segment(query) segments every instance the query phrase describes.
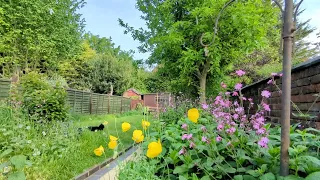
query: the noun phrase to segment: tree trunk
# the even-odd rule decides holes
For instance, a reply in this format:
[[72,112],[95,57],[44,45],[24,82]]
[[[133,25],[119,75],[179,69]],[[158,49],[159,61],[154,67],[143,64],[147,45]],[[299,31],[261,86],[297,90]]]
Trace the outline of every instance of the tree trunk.
[[207,72],[204,72],[200,77],[200,93],[199,91],[200,95],[200,103],[206,103],[206,84],[207,76]]

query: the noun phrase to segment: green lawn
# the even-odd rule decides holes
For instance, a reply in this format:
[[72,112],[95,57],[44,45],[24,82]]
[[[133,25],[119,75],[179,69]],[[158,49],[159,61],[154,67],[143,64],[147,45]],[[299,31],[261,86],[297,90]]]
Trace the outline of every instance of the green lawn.
[[[113,153],[113,150],[108,149],[107,144],[109,141],[109,134],[119,137],[118,153],[119,152],[133,144],[132,135],[134,129],[141,129],[141,121],[144,117],[141,115],[133,115],[120,117],[116,117],[113,115],[75,115],[73,116],[76,127],[83,127],[84,129],[88,126],[95,126],[107,121],[108,124],[103,131],[92,132],[87,130],[83,131],[79,139],[79,149],[68,156],[56,161],[50,162],[44,166],[43,170],[48,174],[50,179],[69,179],[81,173],[85,170],[95,165],[100,163],[106,159],[112,157]],[[106,156],[97,157],[93,152],[94,149],[99,147],[101,145],[105,148]],[[127,122],[131,124],[131,129],[126,132],[122,132],[121,125],[123,122]]]

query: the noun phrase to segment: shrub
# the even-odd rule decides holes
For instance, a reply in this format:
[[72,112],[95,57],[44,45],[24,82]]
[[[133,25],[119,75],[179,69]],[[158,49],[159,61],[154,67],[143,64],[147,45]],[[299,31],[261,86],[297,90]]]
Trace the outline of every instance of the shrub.
[[33,72],[32,72],[22,77],[21,81],[23,92],[22,99],[23,107],[28,113],[32,118],[42,121],[50,121],[54,120],[58,121],[62,121],[66,119],[68,111],[66,104],[66,92],[63,87],[61,87],[58,83],[54,86],[50,86],[46,79],[43,75]]

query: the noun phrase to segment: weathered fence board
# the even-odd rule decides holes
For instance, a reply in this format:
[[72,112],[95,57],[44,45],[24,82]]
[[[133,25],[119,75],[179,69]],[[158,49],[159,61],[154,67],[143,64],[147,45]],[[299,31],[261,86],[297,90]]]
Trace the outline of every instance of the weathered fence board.
[[[70,108],[70,112],[76,113],[93,114],[97,114],[118,113],[125,112],[130,110],[131,99],[119,96],[110,96],[105,94],[101,94],[81,91],[72,89],[66,90],[67,94],[67,99],[66,97],[67,104]],[[9,93],[11,82],[10,80],[6,80],[0,79],[0,100],[4,100],[9,97]],[[18,90],[22,90],[19,87]]]

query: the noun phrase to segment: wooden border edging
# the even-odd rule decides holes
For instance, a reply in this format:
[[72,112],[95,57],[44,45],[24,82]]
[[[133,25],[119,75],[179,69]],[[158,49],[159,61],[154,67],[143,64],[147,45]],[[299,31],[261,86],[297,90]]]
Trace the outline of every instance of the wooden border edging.
[[95,173],[96,172],[103,168],[108,164],[109,164],[115,160],[120,156],[128,151],[134,147],[133,145],[129,147],[119,153],[116,159],[110,158],[104,161],[100,164],[92,167],[92,168],[87,169],[86,171],[79,175],[73,178],[73,180],[84,180]]

